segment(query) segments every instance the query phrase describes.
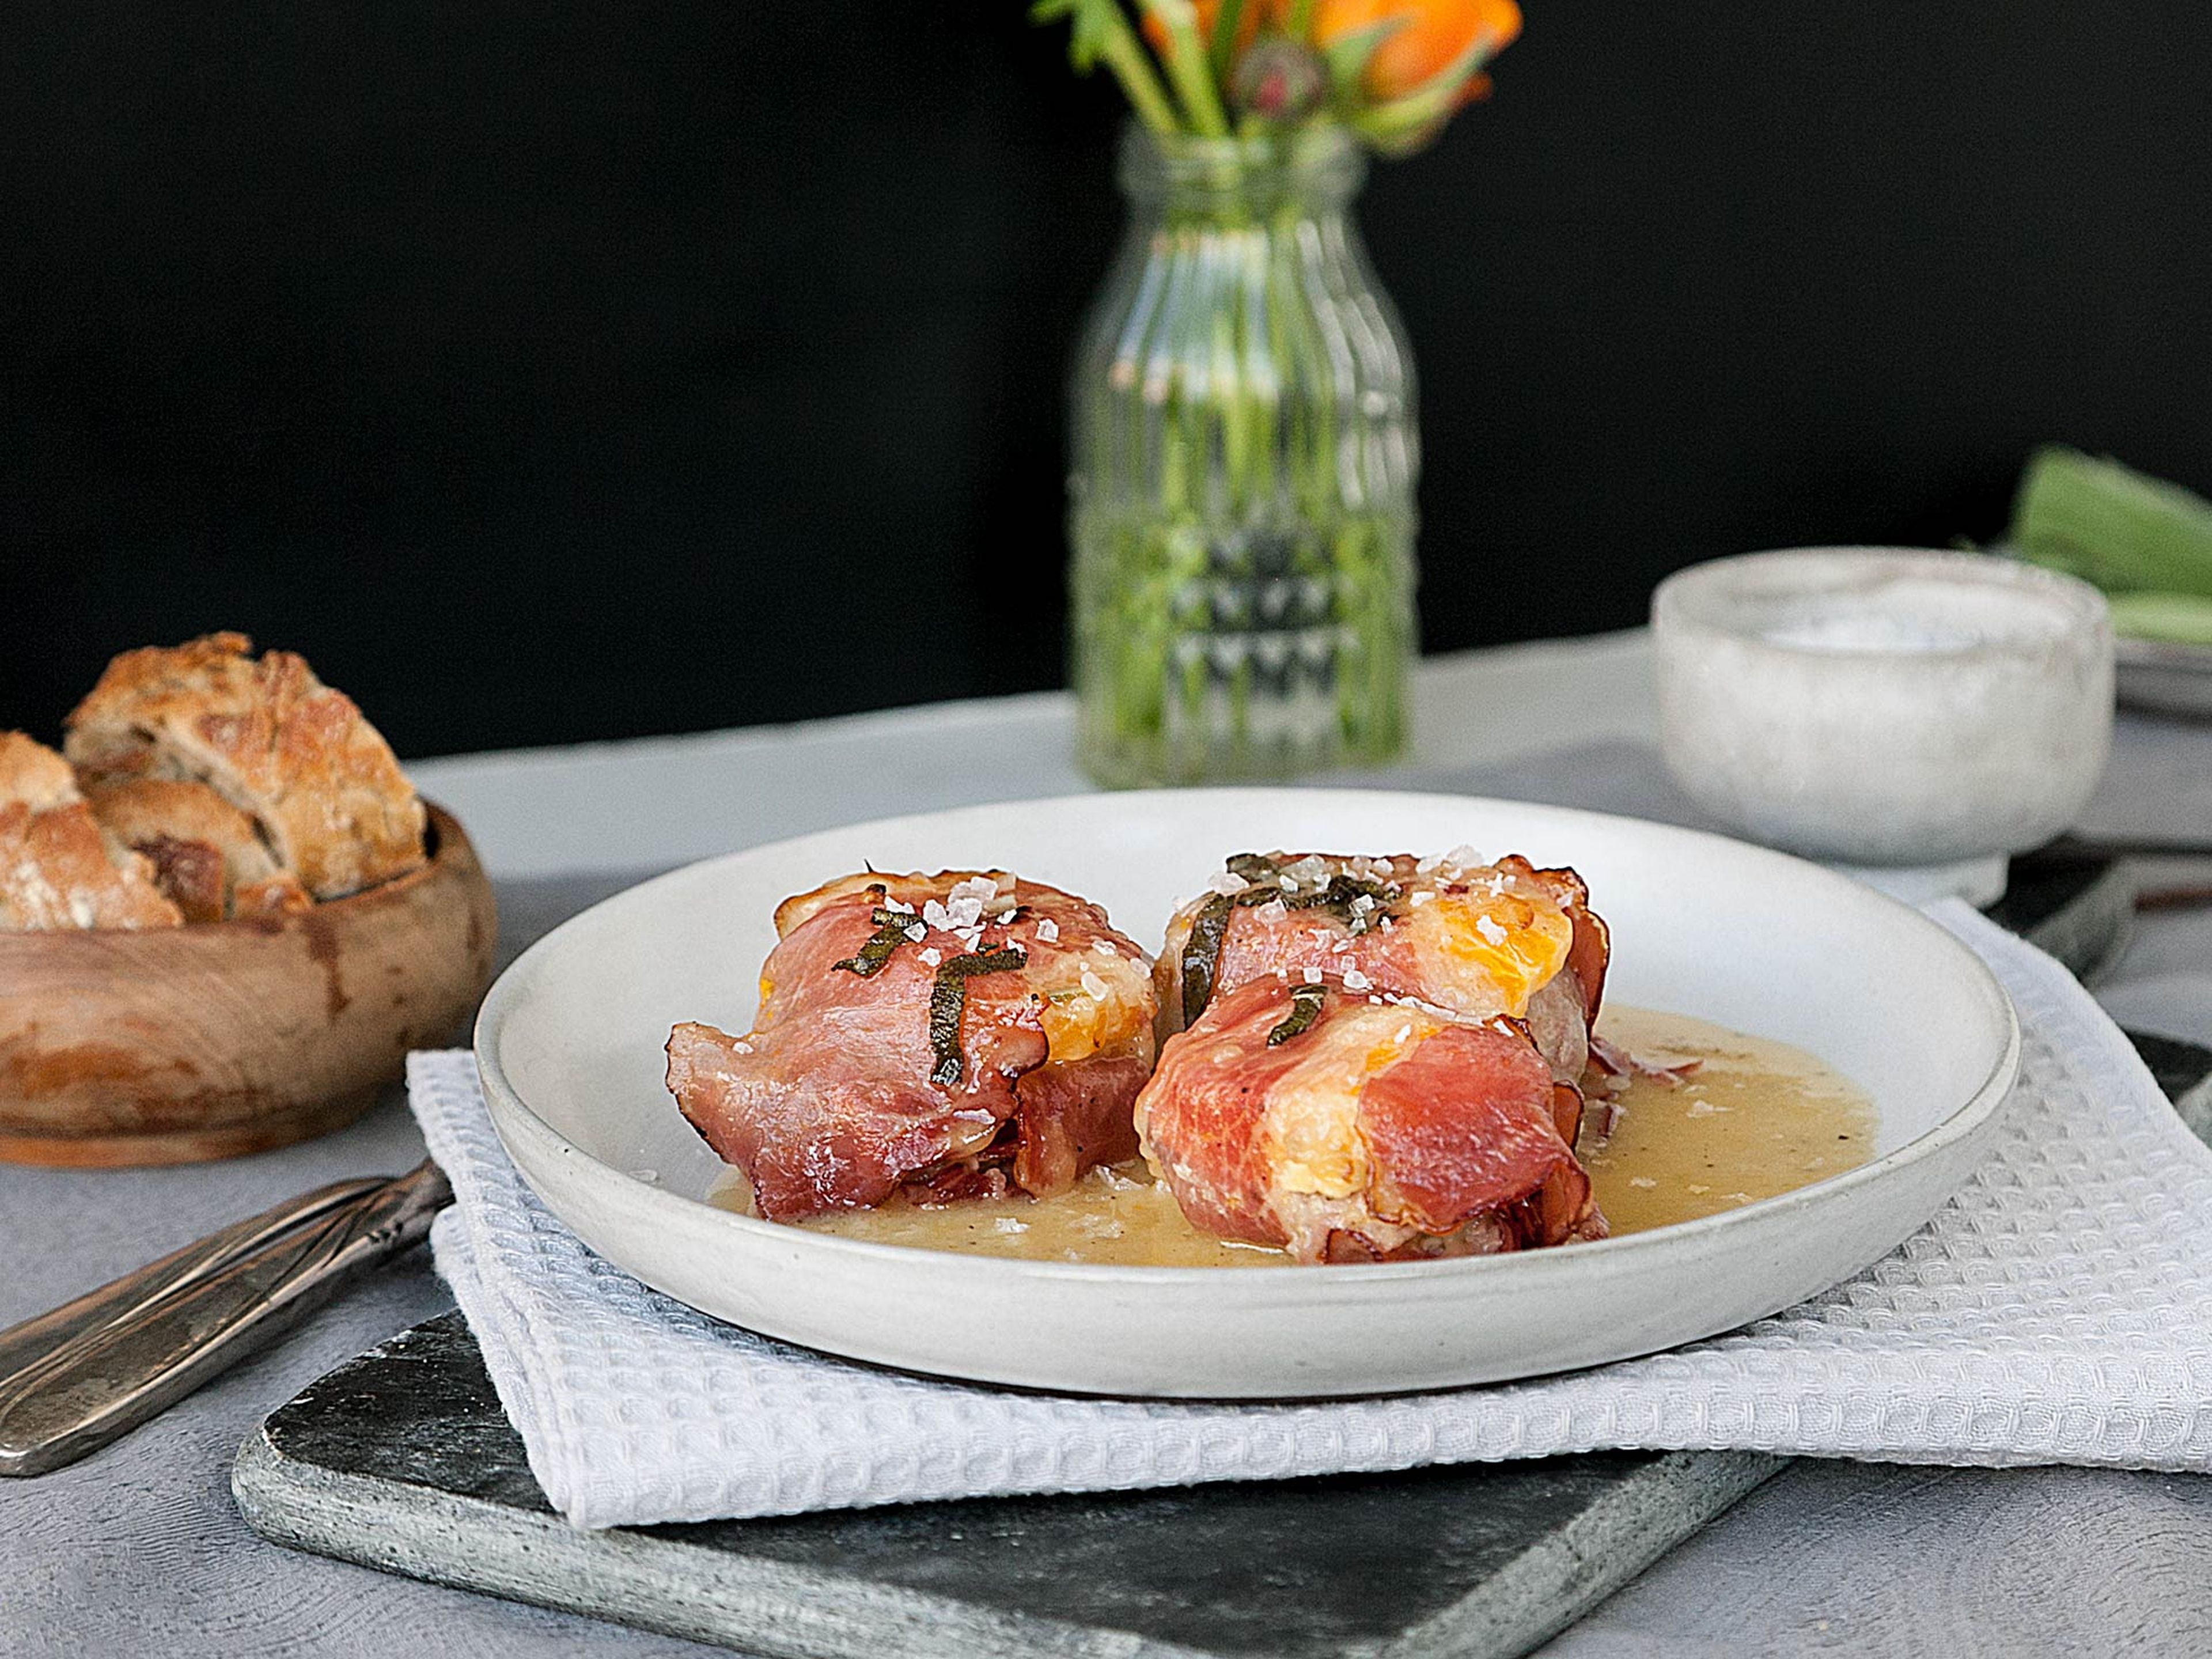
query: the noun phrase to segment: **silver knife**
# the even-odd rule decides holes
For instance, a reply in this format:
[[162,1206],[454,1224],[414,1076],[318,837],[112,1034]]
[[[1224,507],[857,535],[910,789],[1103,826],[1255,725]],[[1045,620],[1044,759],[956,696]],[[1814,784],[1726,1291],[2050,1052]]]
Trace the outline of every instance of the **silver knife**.
[[0,1333],[0,1476],[34,1476],[74,1462],[136,1427],[298,1323],[345,1283],[419,1243],[453,1195],[443,1172],[428,1160],[405,1176],[345,1181],[308,1193],[233,1225],[52,1310]]

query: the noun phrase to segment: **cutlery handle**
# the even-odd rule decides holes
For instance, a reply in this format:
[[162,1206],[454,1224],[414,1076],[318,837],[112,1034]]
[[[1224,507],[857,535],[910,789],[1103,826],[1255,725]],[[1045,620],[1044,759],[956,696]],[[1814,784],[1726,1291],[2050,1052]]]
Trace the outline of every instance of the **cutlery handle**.
[[428,1161],[401,1177],[344,1182],[309,1193],[233,1225],[64,1305],[0,1334],[0,1476],[37,1475],[75,1462],[145,1421],[294,1325],[356,1276],[419,1243],[453,1194],[441,1170]]

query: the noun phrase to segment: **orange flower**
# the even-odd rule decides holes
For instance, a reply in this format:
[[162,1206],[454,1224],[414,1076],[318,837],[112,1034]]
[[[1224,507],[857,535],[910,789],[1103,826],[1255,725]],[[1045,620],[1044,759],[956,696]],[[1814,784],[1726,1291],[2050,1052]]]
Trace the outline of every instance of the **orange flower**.
[[[1522,21],[1516,0],[1317,0],[1314,15],[1314,41],[1323,51],[1340,37],[1392,19],[1403,18],[1404,23],[1381,41],[1368,62],[1364,82],[1365,94],[1375,102],[1387,102],[1419,91],[1480,42],[1484,58],[1503,49],[1517,36]],[[1468,95],[1478,97],[1487,88],[1480,77],[1471,77]]]
[[[1241,54],[1255,38],[1264,6],[1261,0],[1244,0],[1237,22],[1236,52]],[[1154,13],[1139,3],[1141,29],[1149,46],[1164,58],[1169,49],[1168,33]],[[1222,0],[1193,0],[1200,40],[1210,48]]]

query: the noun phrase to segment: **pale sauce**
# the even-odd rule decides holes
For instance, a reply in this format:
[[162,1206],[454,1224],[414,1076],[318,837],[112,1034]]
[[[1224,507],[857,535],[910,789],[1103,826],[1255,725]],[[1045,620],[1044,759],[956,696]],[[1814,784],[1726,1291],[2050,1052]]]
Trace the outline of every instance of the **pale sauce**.
[[1587,1127],[1578,1150],[1613,1236],[1706,1216],[1787,1192],[1860,1166],[1873,1157],[1877,1116],[1871,1099],[1845,1077],[1802,1049],[1683,1016],[1607,1006],[1599,1018],[1600,1033],[1641,1058],[1696,1058],[1698,1068],[1672,1085],[1638,1075],[1622,1097],[1611,1137],[1594,1140]]
[[[1636,1054],[1668,1062],[1695,1058],[1698,1066],[1677,1083],[1637,1076],[1620,1099],[1613,1134],[1599,1139],[1587,1126],[1579,1150],[1614,1236],[1737,1208],[1864,1164],[1873,1153],[1876,1111],[1862,1090],[1803,1050],[1682,1016],[1609,1006],[1600,1019],[1600,1032]],[[1088,1172],[1069,1193],[1042,1201],[1018,1196],[927,1209],[895,1202],[875,1210],[837,1212],[799,1224],[816,1231],[866,1242],[1025,1259],[1166,1267],[1289,1266],[1289,1258],[1273,1249],[1223,1242],[1195,1231],[1140,1162]],[[750,1207],[742,1176],[733,1175],[711,1199],[733,1210]]]
[[1198,1231],[1187,1222],[1166,1188],[1156,1184],[1141,1158],[1115,1168],[1093,1168],[1067,1193],[1040,1200],[1016,1195],[928,1209],[896,1203],[873,1210],[836,1212],[799,1224],[812,1231],[871,1242],[1025,1259],[1120,1265],[1224,1267],[1291,1266],[1289,1256],[1271,1248],[1225,1242]]

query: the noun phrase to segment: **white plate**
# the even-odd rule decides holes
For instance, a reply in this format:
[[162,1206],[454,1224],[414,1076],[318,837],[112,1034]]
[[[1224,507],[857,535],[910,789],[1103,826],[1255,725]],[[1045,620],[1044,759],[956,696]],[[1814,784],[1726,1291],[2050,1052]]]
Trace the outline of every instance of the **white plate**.
[[[1918,1229],[1973,1166],[2017,1066],[2018,1028],[2005,994],[1974,955],[1917,913],[1819,866],[1717,836],[1591,813],[1463,797],[1300,789],[1127,793],[965,809],[836,830],[696,864],[628,890],[572,920],[522,956],[487,997],[475,1050],[498,1132],[528,1183],[588,1244],[649,1284],[711,1316],[821,1350],[924,1372],[1060,1390],[1172,1397],[1271,1397],[1380,1393],[1503,1380],[1643,1354],[1739,1326],[1833,1285]],[[1612,1240],[1518,1255],[1422,1263],[1227,1271],[1026,1262],[858,1243],[741,1217],[702,1201],[724,1172],[664,1091],[662,1048],[672,1023],[695,1018],[746,1030],[778,900],[848,870],[1001,866],[1098,900],[1139,943],[1156,943],[1175,902],[1200,888],[1226,853],[1279,847],[1380,853],[1464,845],[1579,869],[1616,945],[1608,995],[1802,1045],[1867,1087],[1881,1112],[1876,1160],[1861,1170],[1721,1215]]]

